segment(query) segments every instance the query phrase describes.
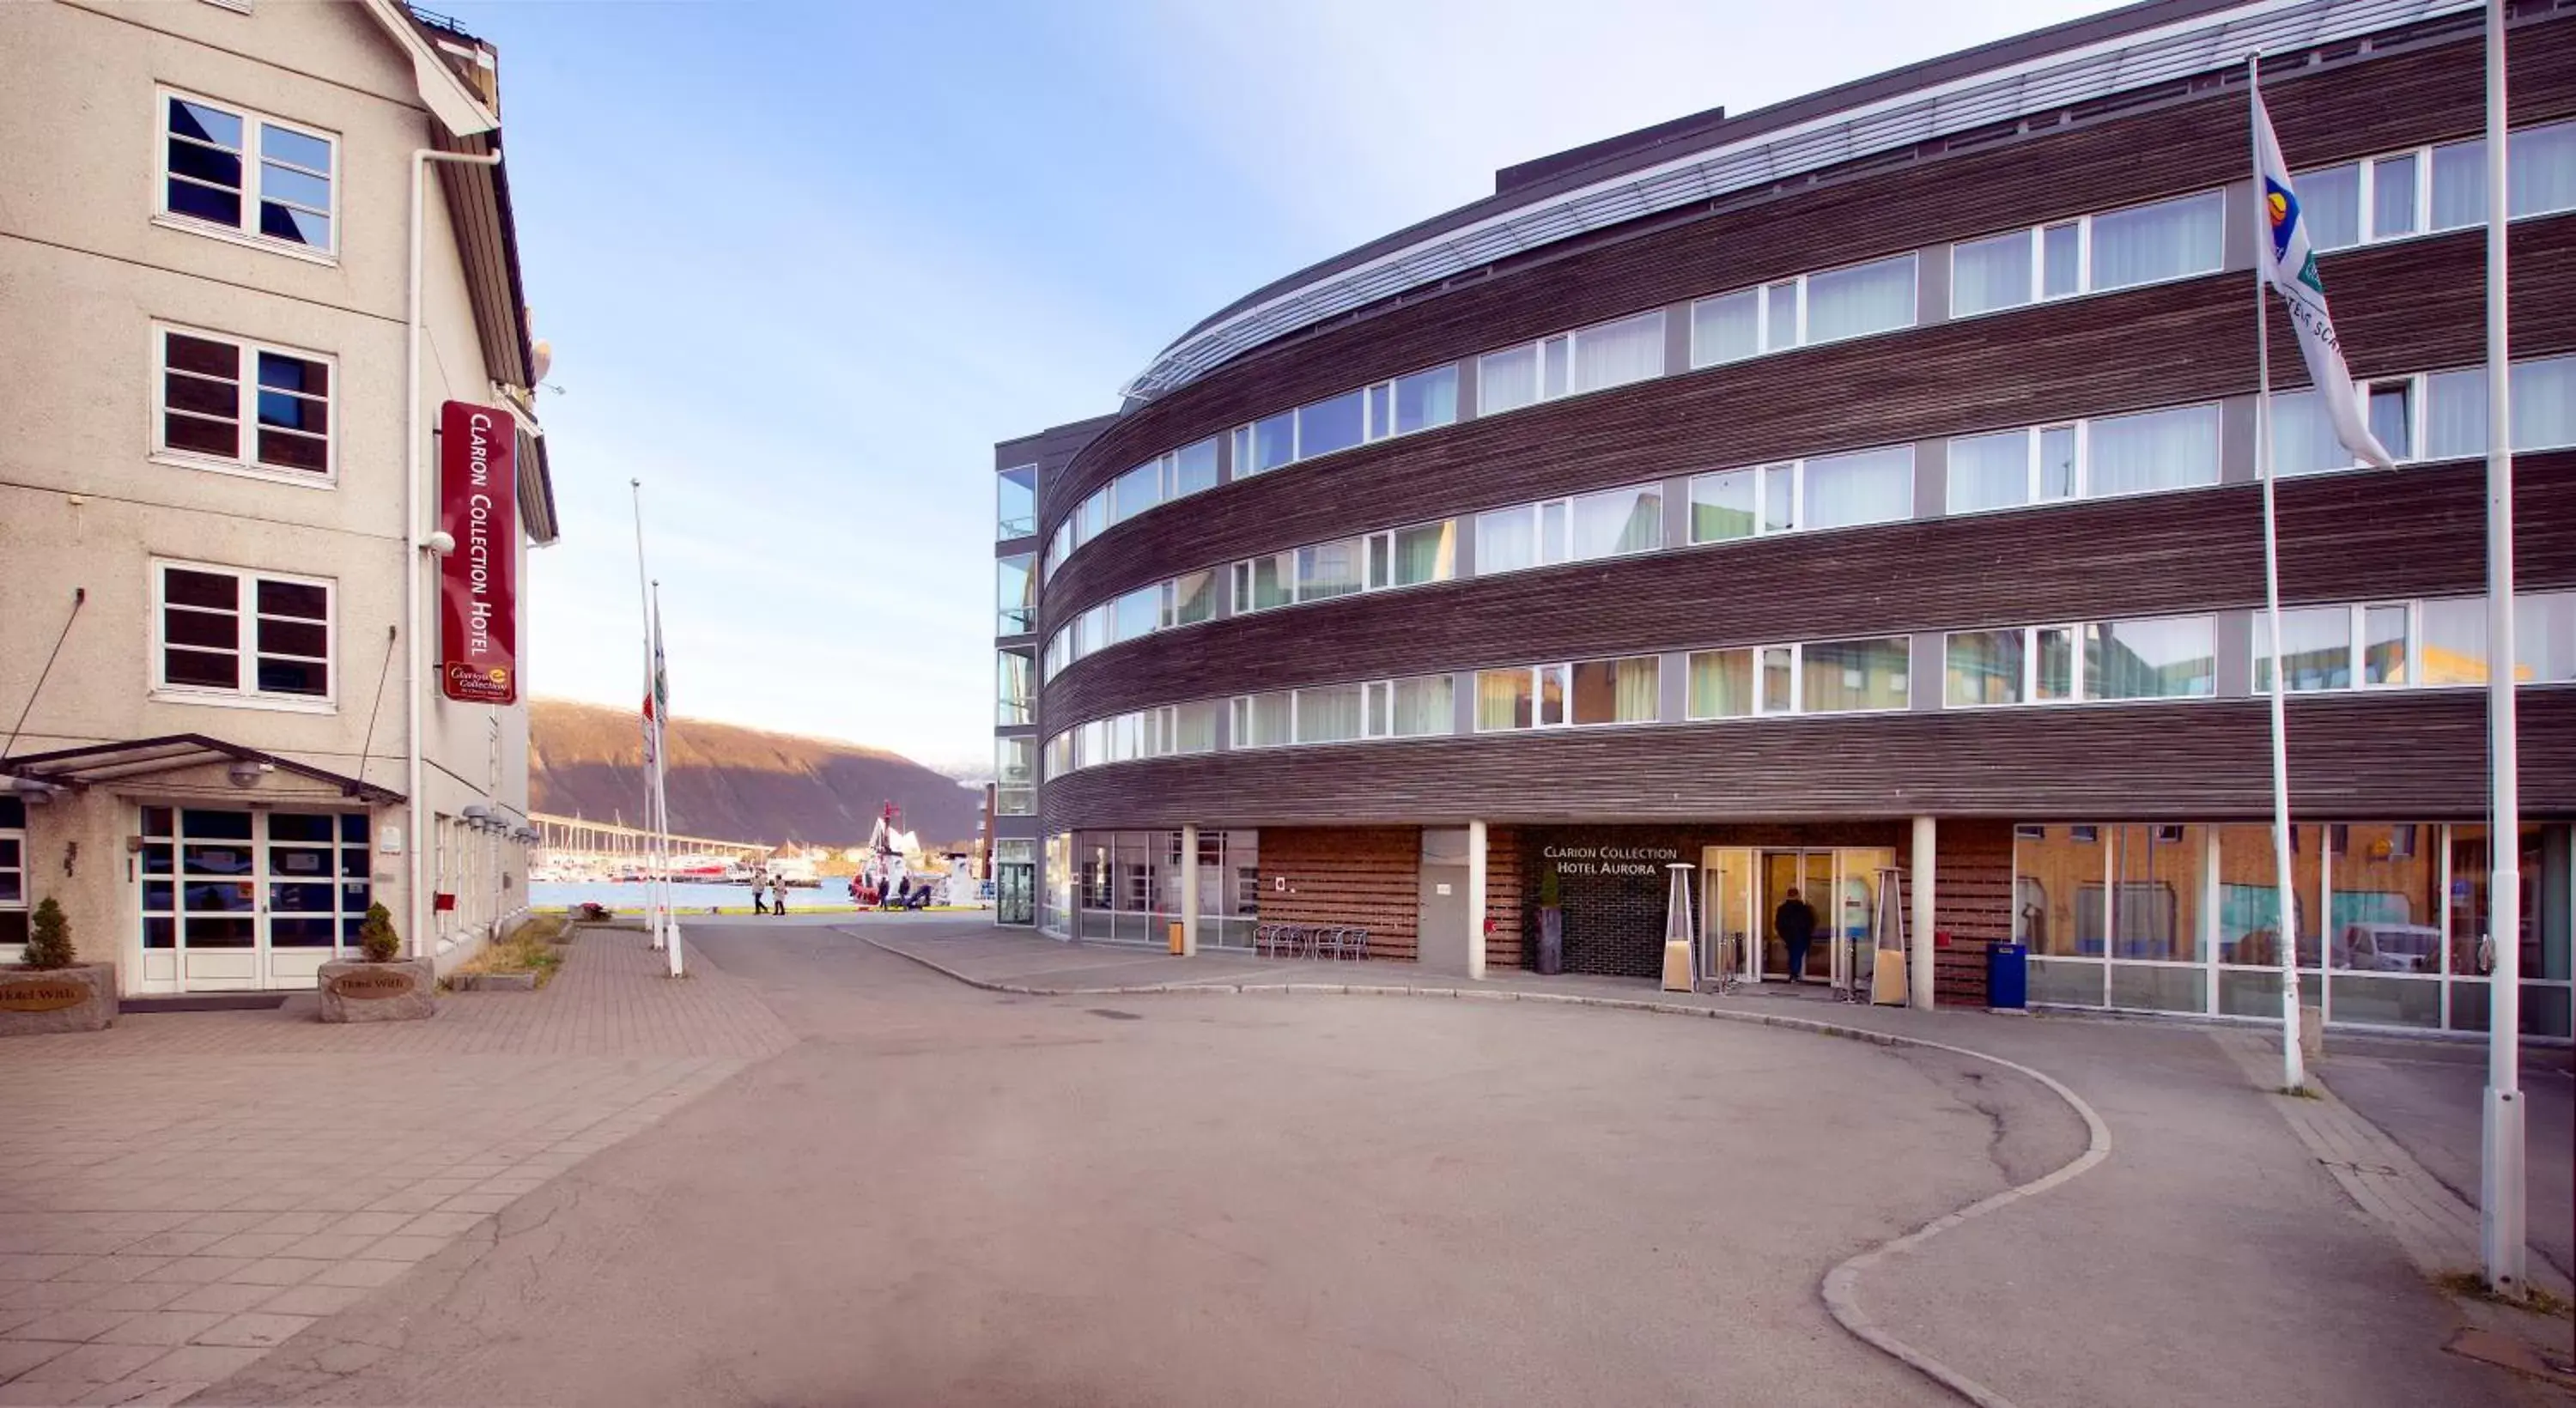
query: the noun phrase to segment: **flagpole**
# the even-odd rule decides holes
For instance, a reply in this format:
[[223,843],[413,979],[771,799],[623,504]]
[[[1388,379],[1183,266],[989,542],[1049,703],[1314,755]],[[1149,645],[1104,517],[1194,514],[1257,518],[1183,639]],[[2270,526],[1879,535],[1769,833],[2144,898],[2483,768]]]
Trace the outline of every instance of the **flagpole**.
[[656,735],[652,779],[655,804],[661,815],[661,832],[664,909],[668,925],[668,966],[670,977],[683,977],[684,967],[681,932],[671,900],[671,846],[666,783],[668,742],[666,708],[660,696],[663,690],[658,582],[651,582],[652,619],[655,651],[652,687],[656,696],[654,727]]
[[2253,283],[2257,315],[2258,391],[2255,431],[2257,466],[2261,486],[2270,673],[2269,708],[2277,917],[2276,935],[2282,990],[2283,1091],[2304,1089],[2300,993],[2297,965],[2297,922],[2286,744],[2286,680],[2283,665],[2278,553],[2276,477],[2273,472],[2268,344],[2267,274],[2263,247],[2270,239],[2266,209],[2259,111],[2259,54],[2248,54],[2249,136],[2258,244]]
[[2513,541],[2513,481],[2507,303],[2508,149],[2505,29],[2503,0],[2489,0],[2486,9],[2486,233],[2488,668],[2490,783],[2489,937],[2494,957],[2488,980],[2489,1072],[2483,1105],[2481,1236],[2484,1270],[2490,1290],[2517,1299],[2525,1292],[2525,1117],[2518,1074],[2520,914],[2518,758]]
[[[662,907],[664,900],[657,880],[657,851],[648,839],[656,831],[658,816],[654,790],[650,783],[650,767],[657,765],[659,752],[658,723],[654,725],[656,736],[646,739],[656,757],[648,760],[644,823],[648,838],[642,856],[648,913],[648,930],[652,949],[659,952],[664,946]],[[639,614],[642,626],[647,698],[649,702],[652,686],[653,655],[651,597],[646,569],[640,495],[640,479],[630,478],[630,490],[633,501],[639,588]]]

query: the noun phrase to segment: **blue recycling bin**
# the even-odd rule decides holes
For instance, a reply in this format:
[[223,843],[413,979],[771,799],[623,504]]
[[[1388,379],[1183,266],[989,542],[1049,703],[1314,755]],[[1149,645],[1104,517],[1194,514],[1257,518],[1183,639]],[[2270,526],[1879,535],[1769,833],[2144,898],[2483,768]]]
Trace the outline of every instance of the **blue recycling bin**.
[[1987,957],[1988,1007],[1995,1009],[2021,1010],[2027,1007],[2027,945],[2015,943],[2000,943],[1989,946]]

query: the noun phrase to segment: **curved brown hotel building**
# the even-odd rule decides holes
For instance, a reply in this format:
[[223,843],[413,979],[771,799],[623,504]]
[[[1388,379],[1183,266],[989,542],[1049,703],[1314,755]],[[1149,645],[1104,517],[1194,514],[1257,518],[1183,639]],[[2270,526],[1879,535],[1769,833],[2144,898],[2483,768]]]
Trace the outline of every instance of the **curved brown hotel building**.
[[[1659,972],[1673,866],[1683,866],[1703,971],[1792,977],[1777,912],[1793,888],[1820,918],[1807,974],[1827,977],[1829,936],[1910,939],[1917,1001],[1982,1002],[1989,944],[2026,943],[2032,1003],[2277,1021],[2280,993],[2273,865],[2246,54],[2262,53],[2264,94],[2311,222],[2344,348],[2396,470],[2355,467],[2334,443],[2283,318],[2269,319],[2300,957],[2309,999],[2338,1027],[2481,1031],[2495,945],[2519,944],[2529,1033],[2568,1037],[2576,768],[2576,4],[2512,6],[2510,171],[2518,650],[2493,659],[2485,630],[2482,49],[2475,3],[2166,0],[2023,36],[1739,116],[1712,111],[1500,171],[1494,195],[1258,288],[1188,331],[1127,385],[1119,413],[1001,444],[998,859],[1003,920],[1099,942],[1251,946],[1262,924],[1365,930],[1368,960],[1476,977],[1520,966],[1647,978]],[[2522,932],[2487,934],[2485,679],[2508,666],[2521,682]]]

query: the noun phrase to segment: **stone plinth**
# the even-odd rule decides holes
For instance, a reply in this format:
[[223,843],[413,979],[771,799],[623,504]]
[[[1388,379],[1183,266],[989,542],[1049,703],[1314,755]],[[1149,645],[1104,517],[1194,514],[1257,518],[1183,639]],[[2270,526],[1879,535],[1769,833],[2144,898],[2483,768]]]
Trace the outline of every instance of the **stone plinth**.
[[0,966],[0,1036],[73,1031],[99,1031],[113,1024],[119,1012],[117,975],[113,964],[78,964],[58,969],[34,969],[14,965]]
[[419,1020],[434,1016],[436,976],[432,959],[421,958],[381,963],[362,961],[335,961],[322,964],[318,975],[319,1019],[325,1022],[365,1022]]

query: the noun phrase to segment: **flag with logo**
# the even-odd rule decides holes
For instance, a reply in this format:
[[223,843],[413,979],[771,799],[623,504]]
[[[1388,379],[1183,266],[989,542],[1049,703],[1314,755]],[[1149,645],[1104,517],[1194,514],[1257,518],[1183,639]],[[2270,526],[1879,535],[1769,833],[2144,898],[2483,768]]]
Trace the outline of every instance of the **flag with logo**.
[[2264,278],[2284,299],[2308,370],[2339,442],[2358,459],[2381,468],[2393,468],[2393,459],[2370,431],[2362,404],[2349,374],[2329,312],[2306,221],[2258,89],[2252,99],[2258,165],[2256,184],[2261,196],[2259,244]]
[[642,705],[642,722],[645,764],[649,768],[657,763],[667,707],[667,681],[657,603],[650,631],[647,686]]

